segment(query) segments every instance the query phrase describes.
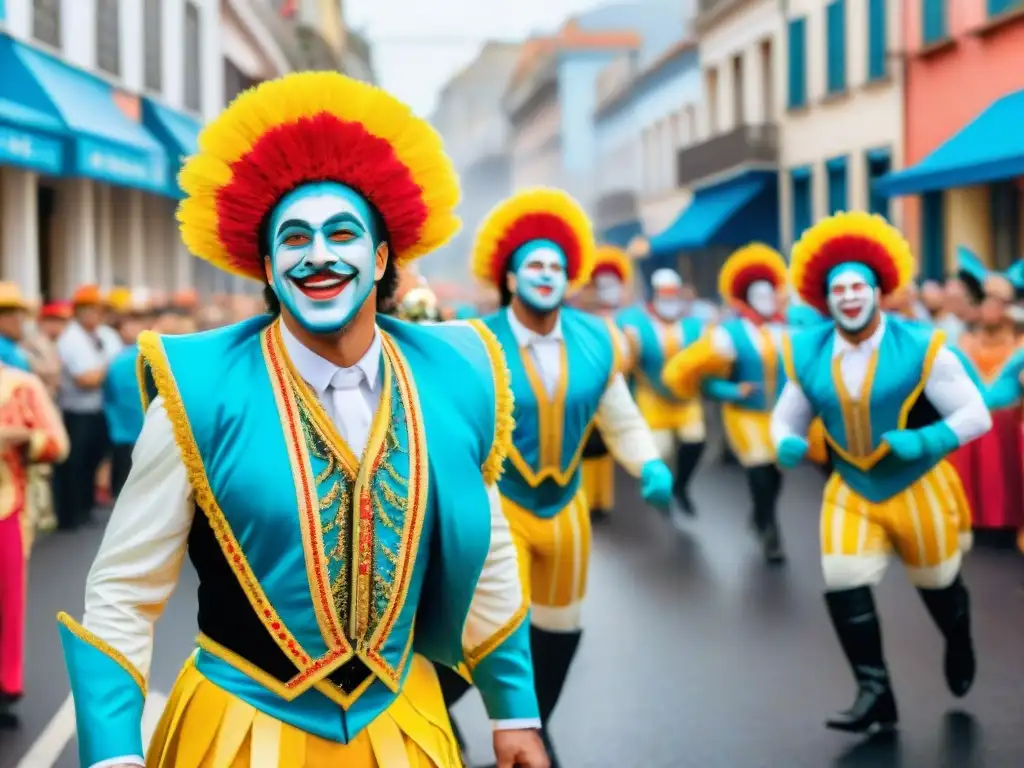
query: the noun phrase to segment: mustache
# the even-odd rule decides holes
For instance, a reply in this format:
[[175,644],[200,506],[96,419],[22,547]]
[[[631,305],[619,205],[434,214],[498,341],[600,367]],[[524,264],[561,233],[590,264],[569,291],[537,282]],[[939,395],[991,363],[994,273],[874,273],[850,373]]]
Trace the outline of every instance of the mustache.
[[358,274],[359,270],[340,260],[329,264],[313,266],[302,262],[286,272],[287,276],[292,279],[305,279],[317,276],[348,278]]

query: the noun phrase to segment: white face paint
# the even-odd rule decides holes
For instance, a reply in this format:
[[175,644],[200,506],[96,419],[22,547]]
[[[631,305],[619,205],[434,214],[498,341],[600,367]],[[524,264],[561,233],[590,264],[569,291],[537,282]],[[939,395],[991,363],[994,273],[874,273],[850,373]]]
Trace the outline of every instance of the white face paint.
[[565,257],[557,247],[542,240],[524,246],[525,253],[518,257],[521,261],[515,272],[517,294],[527,306],[539,312],[550,312],[560,307],[568,286]]
[[652,275],[651,282],[653,294],[651,304],[652,311],[661,319],[668,322],[676,321],[684,315],[688,306],[683,294],[683,283],[681,278],[674,270],[663,268],[655,271]]
[[602,272],[596,276],[594,280],[596,296],[599,303],[604,307],[615,308],[620,306],[623,298],[624,288],[622,283],[615,274],[607,272]]
[[878,306],[879,298],[877,289],[869,283],[863,272],[854,268],[839,270],[829,281],[827,301],[830,314],[841,329],[851,333],[858,333],[866,328],[873,318]]
[[778,313],[778,298],[776,289],[768,280],[757,280],[750,285],[747,292],[747,303],[757,314],[766,319],[774,318]]

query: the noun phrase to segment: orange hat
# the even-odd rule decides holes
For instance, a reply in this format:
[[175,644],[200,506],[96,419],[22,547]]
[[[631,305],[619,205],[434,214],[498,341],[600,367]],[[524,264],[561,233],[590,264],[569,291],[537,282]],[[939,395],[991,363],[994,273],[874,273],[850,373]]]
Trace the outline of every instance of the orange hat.
[[0,283],[0,310],[18,309],[25,310],[29,310],[29,303],[24,297],[18,285],[13,282],[6,281]]
[[40,318],[69,319],[72,314],[72,307],[70,302],[62,301],[57,301],[44,304],[40,311]]
[[71,302],[73,306],[91,306],[100,305],[104,303],[102,295],[98,286],[94,284],[87,284],[81,286],[75,290],[72,296]]
[[199,297],[197,291],[193,288],[179,289],[173,294],[172,303],[176,308],[185,309],[193,309],[197,307],[199,303]]

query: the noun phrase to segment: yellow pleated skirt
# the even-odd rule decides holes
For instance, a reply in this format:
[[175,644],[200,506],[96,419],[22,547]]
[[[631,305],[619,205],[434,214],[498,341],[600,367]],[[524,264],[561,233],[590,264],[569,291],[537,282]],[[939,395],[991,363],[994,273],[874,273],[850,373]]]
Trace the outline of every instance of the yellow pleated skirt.
[[646,382],[641,381],[636,388],[635,397],[637,405],[651,430],[671,430],[679,432],[692,431],[700,440],[705,432],[703,407],[700,399],[696,398],[690,400],[672,401],[664,399]]
[[[775,463],[775,452],[770,433],[771,413],[747,410],[726,402],[722,407],[723,428],[728,445],[742,467],[751,467]],[[809,428],[807,460],[822,465],[828,459],[823,425],[820,419],[814,419]]]
[[207,679],[189,659],[176,681],[148,752],[146,768],[342,768],[463,768],[434,669],[426,659],[415,655],[404,688],[395,701],[349,744],[341,744],[312,735],[263,713]]
[[610,512],[614,507],[614,495],[615,467],[614,458],[609,454],[599,457],[582,459],[582,487],[590,509]]

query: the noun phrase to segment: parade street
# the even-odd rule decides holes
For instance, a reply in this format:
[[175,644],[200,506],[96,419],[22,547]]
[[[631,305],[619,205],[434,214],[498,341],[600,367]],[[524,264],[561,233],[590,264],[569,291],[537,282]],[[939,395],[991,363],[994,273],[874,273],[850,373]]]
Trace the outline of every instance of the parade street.
[[[620,477],[620,505],[613,519],[596,527],[582,649],[551,728],[567,768],[947,768],[1006,768],[1020,764],[1024,748],[1024,669],[1021,640],[1024,635],[1024,558],[1011,549],[978,548],[969,559],[965,574],[972,596],[980,670],[975,688],[962,703],[949,696],[942,680],[940,640],[916,594],[895,565],[879,593],[885,638],[902,718],[900,734],[866,741],[824,730],[822,720],[852,699],[853,685],[826,616],[818,566],[817,515],[821,478],[810,468],[788,474],[782,518],[790,561],[787,567],[768,571],[746,529],[746,486],[739,470],[707,459],[694,487],[700,515],[692,524],[692,538],[679,537],[666,522],[637,502],[632,481]],[[83,582],[102,533],[98,530],[42,538],[31,563],[28,662],[21,731],[0,732],[0,768],[71,768],[76,765],[73,718],[54,615],[60,608],[81,615]],[[146,729],[150,729],[195,634],[195,577],[187,564],[179,588],[158,627]],[[490,759],[490,729],[475,693],[455,711],[469,740],[472,759],[481,765]]]

